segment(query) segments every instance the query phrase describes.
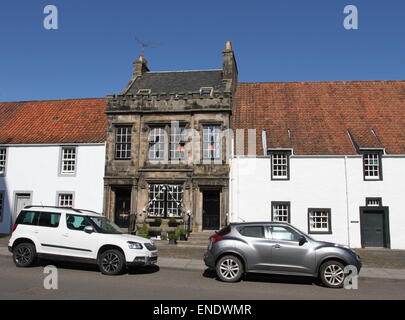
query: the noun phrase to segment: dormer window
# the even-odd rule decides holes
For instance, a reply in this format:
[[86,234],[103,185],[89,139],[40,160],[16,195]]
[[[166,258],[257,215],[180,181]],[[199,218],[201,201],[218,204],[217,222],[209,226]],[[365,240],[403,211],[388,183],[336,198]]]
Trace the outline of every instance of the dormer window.
[[138,94],[143,95],[150,95],[151,93],[151,89],[139,89],[138,92]]
[[200,90],[200,96],[212,96],[213,92],[213,88],[211,87],[202,87]]
[[365,151],[363,154],[363,164],[364,180],[370,181],[377,180],[382,180],[382,165],[381,161],[382,157],[382,151]]

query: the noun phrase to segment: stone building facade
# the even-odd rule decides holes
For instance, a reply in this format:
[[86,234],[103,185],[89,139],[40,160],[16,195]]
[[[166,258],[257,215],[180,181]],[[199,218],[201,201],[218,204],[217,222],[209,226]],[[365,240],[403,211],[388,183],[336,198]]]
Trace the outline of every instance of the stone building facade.
[[229,160],[231,140],[229,133],[231,128],[233,103],[238,77],[237,65],[231,43],[227,42],[223,55],[223,68],[218,70],[151,72],[148,67],[146,59],[142,56],[134,64],[133,78],[121,94],[108,96],[107,107],[106,161],[104,183],[104,213],[122,228],[128,228],[129,232],[136,232],[145,222],[153,231],[153,225],[161,221],[163,225],[155,230],[163,230],[169,220],[183,224],[190,231],[216,230],[228,222],[227,217],[229,210]]

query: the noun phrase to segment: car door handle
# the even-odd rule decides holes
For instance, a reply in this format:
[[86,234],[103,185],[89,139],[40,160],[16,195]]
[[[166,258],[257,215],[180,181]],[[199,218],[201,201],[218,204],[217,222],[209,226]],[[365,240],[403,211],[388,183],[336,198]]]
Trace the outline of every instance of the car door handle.
[[277,244],[273,247],[276,249],[280,249],[281,247],[281,245]]
[[39,234],[39,231],[38,230],[34,230],[35,235],[36,234]]
[[68,237],[68,234],[62,234],[63,237]]

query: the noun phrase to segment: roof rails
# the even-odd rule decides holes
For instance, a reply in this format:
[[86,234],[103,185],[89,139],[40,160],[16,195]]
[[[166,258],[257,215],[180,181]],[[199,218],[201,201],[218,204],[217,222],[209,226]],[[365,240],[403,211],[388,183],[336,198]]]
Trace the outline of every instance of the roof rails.
[[81,212],[85,212],[94,213],[98,215],[101,215],[101,213],[91,210],[85,209],[74,209],[77,210]]
[[52,206],[36,205],[27,205],[29,206],[25,206],[24,209],[29,209],[34,207],[49,208],[58,209],[62,209],[66,210],[66,209],[70,210],[80,213],[82,212],[78,209],[76,209],[68,207]]

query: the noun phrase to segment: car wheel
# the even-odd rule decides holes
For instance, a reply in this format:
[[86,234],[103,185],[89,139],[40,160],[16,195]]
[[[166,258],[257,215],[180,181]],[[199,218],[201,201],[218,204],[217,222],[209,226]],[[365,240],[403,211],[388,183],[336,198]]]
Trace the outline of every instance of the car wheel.
[[122,273],[124,269],[125,265],[125,258],[123,254],[123,253],[118,250],[114,249],[111,249],[106,251],[102,253],[99,259],[99,267],[102,273],[106,275],[118,275]]
[[244,270],[243,269],[243,265],[239,258],[235,256],[229,255],[230,256],[225,256],[220,259],[219,260],[216,265],[216,271],[217,275],[221,281],[228,282],[236,282],[240,279],[243,274]]
[[16,246],[13,250],[13,259],[16,266],[19,267],[24,268],[32,266],[35,262],[36,258],[36,251],[35,246],[31,243],[21,243]]
[[345,266],[340,262],[336,261],[328,261],[324,263],[323,263],[320,268],[320,279],[323,285],[330,288],[342,288],[344,285],[344,281],[346,276],[344,270]]

